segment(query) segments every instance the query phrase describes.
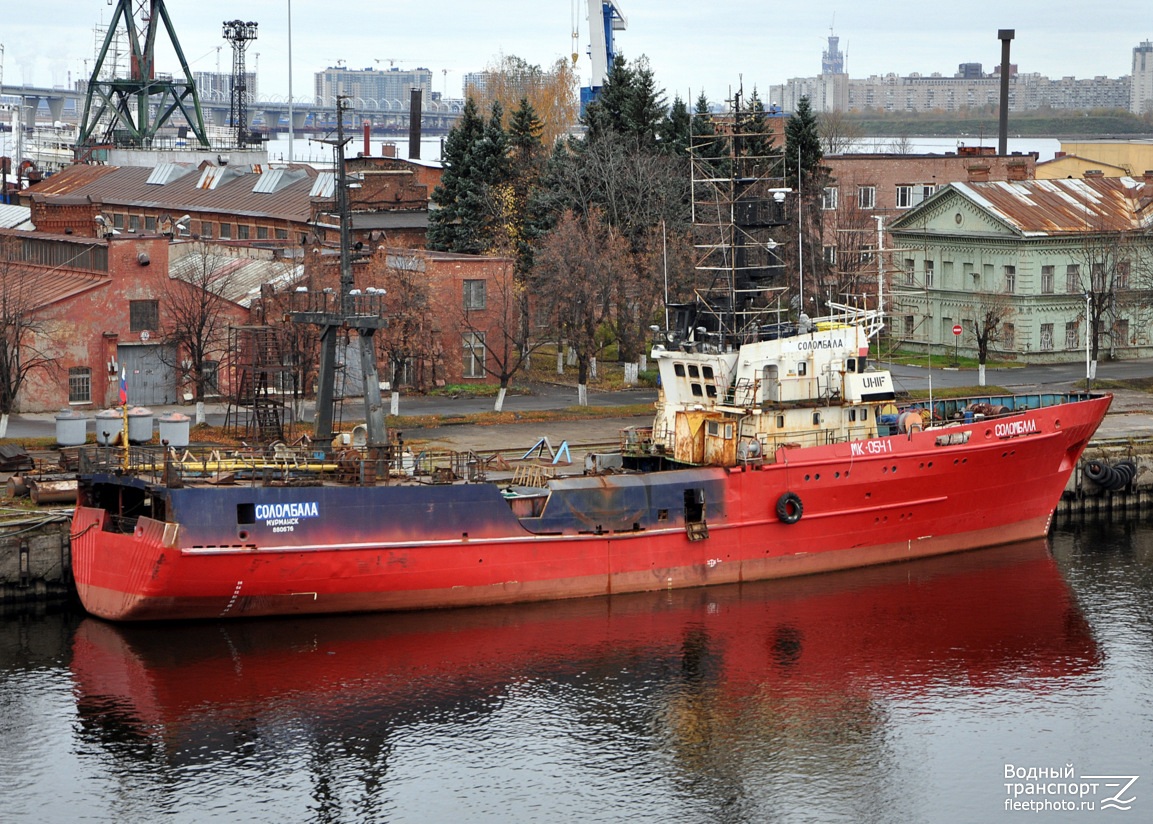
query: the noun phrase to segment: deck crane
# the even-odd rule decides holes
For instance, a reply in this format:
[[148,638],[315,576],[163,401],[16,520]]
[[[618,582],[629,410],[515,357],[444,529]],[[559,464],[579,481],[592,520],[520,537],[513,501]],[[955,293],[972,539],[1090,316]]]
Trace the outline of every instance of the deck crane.
[[582,112],[589,103],[596,99],[606,79],[616,54],[614,38],[614,32],[627,29],[627,21],[617,0],[587,0],[590,39],[589,54],[591,61],[589,86],[582,87],[580,100]]

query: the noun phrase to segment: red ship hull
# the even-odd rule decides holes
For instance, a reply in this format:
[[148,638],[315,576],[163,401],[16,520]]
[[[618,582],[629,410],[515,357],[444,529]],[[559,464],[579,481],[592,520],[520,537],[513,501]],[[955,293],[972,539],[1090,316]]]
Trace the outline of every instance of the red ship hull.
[[[529,518],[514,513],[494,485],[348,488],[208,488],[148,491],[168,496],[166,521],[140,516],[131,532],[114,531],[108,507],[83,498],[74,513],[73,570],[82,604],[94,615],[115,620],[162,620],[415,609],[546,600],[778,578],[924,557],[1041,537],[1078,459],[1109,407],[1109,396],[1035,409],[996,419],[861,441],[778,451],[773,462],[725,468],[700,468],[552,481],[544,511]],[[803,508],[797,520],[778,516],[778,504],[787,492],[799,497]],[[690,497],[702,505],[701,517],[691,514]]]

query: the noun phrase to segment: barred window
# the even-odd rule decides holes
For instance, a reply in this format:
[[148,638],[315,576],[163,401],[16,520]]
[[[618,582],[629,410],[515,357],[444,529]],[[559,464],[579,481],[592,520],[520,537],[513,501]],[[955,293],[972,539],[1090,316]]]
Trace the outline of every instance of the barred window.
[[129,307],[130,311],[130,331],[137,332],[148,330],[155,330],[159,328],[159,309],[157,300],[132,300]]
[[1048,351],[1052,350],[1054,346],[1053,335],[1053,329],[1054,325],[1051,323],[1042,323],[1040,330],[1040,349],[1044,351]]
[[1079,323],[1075,321],[1065,323],[1065,349],[1075,349],[1079,348],[1079,335],[1078,331]]
[[70,367],[68,378],[69,403],[91,403],[91,371],[89,367]]

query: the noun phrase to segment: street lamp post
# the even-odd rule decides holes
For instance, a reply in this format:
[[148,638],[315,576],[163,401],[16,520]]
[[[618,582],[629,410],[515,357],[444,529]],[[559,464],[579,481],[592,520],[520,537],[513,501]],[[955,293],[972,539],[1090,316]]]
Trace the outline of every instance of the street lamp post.
[[1090,383],[1092,376],[1091,372],[1090,349],[1090,338],[1093,333],[1092,312],[1092,293],[1087,290],[1084,294],[1086,302],[1086,349],[1085,353],[1086,361],[1086,390],[1090,390]]

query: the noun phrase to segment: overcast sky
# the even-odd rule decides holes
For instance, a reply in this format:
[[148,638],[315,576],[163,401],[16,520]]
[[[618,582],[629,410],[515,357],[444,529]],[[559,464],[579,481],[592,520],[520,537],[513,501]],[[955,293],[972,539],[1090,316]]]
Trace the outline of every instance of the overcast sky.
[[[1056,77],[1124,76],[1130,73],[1132,48],[1153,35],[1147,2],[1120,0],[1073,12],[1050,0],[970,0],[954,3],[896,2],[847,3],[822,0],[788,3],[755,0],[618,0],[629,26],[617,35],[618,50],[629,60],[647,55],[658,83],[672,97],[695,98],[702,90],[716,102],[740,82],[763,90],[790,78],[818,75],[829,29],[839,36],[851,78],[891,72],[952,75],[960,62],[981,62],[989,72],[1000,60],[999,28],[1016,29],[1011,58],[1021,71]],[[299,99],[311,96],[314,73],[341,60],[349,67],[426,67],[434,72],[433,90],[458,98],[464,73],[483,69],[504,53],[544,66],[573,53],[573,9],[571,0],[344,0],[338,3],[298,0],[291,4],[293,94]],[[4,86],[62,86],[90,72],[97,49],[95,28],[110,21],[114,7],[106,0],[5,0],[0,26]],[[283,97],[289,91],[289,0],[252,0],[246,3],[207,0],[168,0],[166,7],[192,71],[231,70],[232,53],[221,33],[221,22],[240,18],[258,23],[258,39],[247,48],[247,68],[258,69],[261,98]],[[588,9],[583,0],[577,4],[581,81],[588,83]],[[180,68],[168,49],[159,49],[161,71],[176,72]]]

